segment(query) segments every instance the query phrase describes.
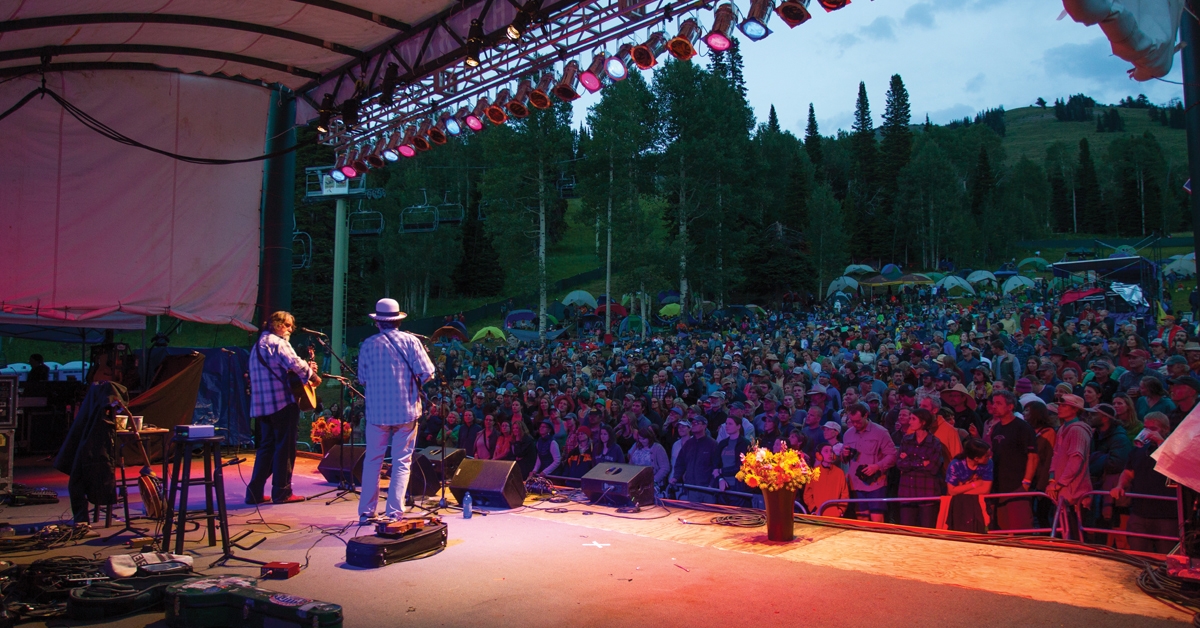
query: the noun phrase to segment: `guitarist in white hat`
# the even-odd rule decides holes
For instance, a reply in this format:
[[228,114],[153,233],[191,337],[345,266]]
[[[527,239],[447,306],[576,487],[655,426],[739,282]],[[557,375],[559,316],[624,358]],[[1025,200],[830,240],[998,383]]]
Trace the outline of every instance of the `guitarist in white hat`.
[[[320,384],[315,362],[305,362],[294,351],[289,341],[290,336],[295,327],[294,317],[289,312],[279,311],[271,314],[251,352],[249,363],[251,386],[251,416],[255,418],[258,426],[256,458],[251,478],[247,486],[246,504],[302,502],[306,499],[292,492],[291,480],[296,454],[296,440],[300,412],[289,376],[293,373],[298,382],[315,386]],[[267,477],[273,478],[270,498],[264,495]]]
[[417,434],[417,421],[423,413],[420,387],[434,376],[435,369],[419,339],[398,329],[400,321],[406,317],[395,299],[384,298],[377,302],[376,311],[370,315],[380,332],[363,341],[358,358],[358,378],[364,387],[366,452],[364,457],[359,511],[361,524],[377,519],[380,472],[386,448],[390,445],[392,453],[392,476],[388,491],[384,516],[392,521],[402,518]]

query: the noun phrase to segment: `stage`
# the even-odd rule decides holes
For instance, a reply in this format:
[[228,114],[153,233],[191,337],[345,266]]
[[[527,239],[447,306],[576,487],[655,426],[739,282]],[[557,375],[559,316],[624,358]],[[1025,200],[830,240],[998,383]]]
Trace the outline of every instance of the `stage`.
[[[569,513],[554,513],[531,509],[463,519],[459,512],[446,513],[450,539],[445,551],[425,559],[369,570],[346,566],[344,542],[327,533],[356,520],[356,500],[326,506],[324,500],[255,509],[242,503],[253,457],[245,464],[225,468],[233,530],[256,529],[267,539],[245,557],[308,563],[308,568],[289,581],[262,581],[263,587],[343,605],[346,626],[564,626],[737,626],[741,625],[910,626],[918,623],[957,626],[1168,626],[1190,621],[1191,617],[1144,594],[1136,587],[1134,568],[1112,561],[1041,550],[1011,548],[797,524],[797,540],[784,545],[766,541],[765,529],[681,524],[710,521],[711,513],[656,507],[622,519],[610,508],[568,503]],[[22,460],[15,479],[24,484],[56,488],[62,496],[60,504],[5,509],[0,518],[18,527],[67,519],[66,479],[43,462]],[[18,563],[55,555],[105,556],[125,552],[125,534],[110,543],[107,538],[122,527],[121,521],[107,529],[96,527],[103,537],[49,552],[0,557]],[[207,568],[221,551],[202,542],[202,530],[187,535],[197,569],[214,574],[257,575],[257,567],[234,562],[225,567]],[[316,459],[298,460],[294,486],[306,496],[330,488],[316,471]],[[164,626],[161,613],[147,613],[104,624],[117,626]],[[340,539],[371,533],[350,525]],[[527,505],[543,508],[562,506],[529,499]],[[51,625],[85,625],[55,619]]]

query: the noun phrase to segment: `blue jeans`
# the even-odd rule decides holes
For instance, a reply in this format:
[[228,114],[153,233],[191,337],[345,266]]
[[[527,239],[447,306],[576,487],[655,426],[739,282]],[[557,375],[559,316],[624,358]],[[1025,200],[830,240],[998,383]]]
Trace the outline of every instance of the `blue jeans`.
[[380,474],[386,451],[390,445],[392,456],[392,474],[385,506],[385,515],[395,518],[402,517],[404,510],[405,494],[408,488],[411,471],[411,462],[416,443],[417,422],[413,421],[406,424],[384,426],[367,423],[365,427],[366,452],[363,461],[362,483],[359,510],[360,516],[374,517],[378,505]]

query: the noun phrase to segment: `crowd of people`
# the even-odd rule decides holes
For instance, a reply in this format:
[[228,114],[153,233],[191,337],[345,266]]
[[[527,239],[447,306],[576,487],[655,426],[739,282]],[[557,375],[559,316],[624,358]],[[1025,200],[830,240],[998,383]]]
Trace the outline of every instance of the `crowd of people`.
[[[967,530],[1049,528],[1061,498],[1065,520],[1077,536],[1080,523],[1167,536],[1175,534],[1175,505],[1128,495],[1175,495],[1149,455],[1192,410],[1200,393],[1200,344],[1169,315],[1157,325],[1086,305],[1068,313],[1045,293],[964,303],[939,299],[863,302],[840,308],[796,307],[738,319],[716,319],[656,332],[642,339],[606,344],[594,337],[555,342],[546,347],[442,344],[433,351],[439,377],[427,387],[434,405],[418,436],[418,447],[446,444],[464,449],[469,457],[514,460],[523,473],[578,478],[601,462],[628,462],[652,467],[659,494],[696,501],[751,505],[754,492],[736,479],[741,455],[754,446],[798,449],[822,474],[802,492],[805,506],[813,513],[832,500],[819,514]],[[1163,550],[1170,542],[1131,536],[1132,548]],[[900,504],[875,501],[887,497],[922,498]]]

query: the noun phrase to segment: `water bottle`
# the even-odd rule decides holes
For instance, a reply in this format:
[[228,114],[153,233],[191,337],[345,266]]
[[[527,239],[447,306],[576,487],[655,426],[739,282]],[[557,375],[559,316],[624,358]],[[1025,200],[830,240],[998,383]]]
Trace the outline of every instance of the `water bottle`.
[[470,519],[473,514],[473,500],[471,495],[468,491],[462,502],[463,516],[464,519]]

